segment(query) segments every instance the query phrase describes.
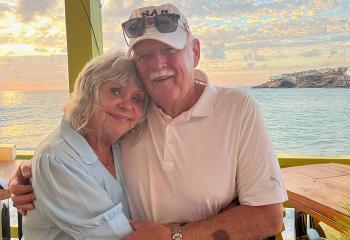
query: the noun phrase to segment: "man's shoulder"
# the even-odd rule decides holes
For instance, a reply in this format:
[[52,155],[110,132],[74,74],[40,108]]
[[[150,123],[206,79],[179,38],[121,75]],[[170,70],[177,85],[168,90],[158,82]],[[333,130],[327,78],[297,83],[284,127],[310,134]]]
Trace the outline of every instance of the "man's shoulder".
[[235,88],[228,87],[214,86],[217,90],[217,101],[229,102],[239,104],[243,104],[247,102],[248,101],[252,100],[251,96],[247,93],[239,89]]

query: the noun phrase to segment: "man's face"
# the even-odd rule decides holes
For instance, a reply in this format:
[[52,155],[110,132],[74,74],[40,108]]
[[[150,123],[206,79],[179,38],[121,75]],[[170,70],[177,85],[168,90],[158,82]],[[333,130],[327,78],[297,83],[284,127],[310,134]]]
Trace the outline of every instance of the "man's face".
[[[194,67],[198,64],[199,56],[199,42],[195,41],[193,45],[188,41],[183,49],[177,50],[170,46],[161,42],[154,40],[143,40],[135,45],[133,49],[137,68],[140,75],[148,92],[159,107],[170,107],[182,100],[188,98],[194,84]],[[196,54],[195,47],[198,47],[198,54]]]

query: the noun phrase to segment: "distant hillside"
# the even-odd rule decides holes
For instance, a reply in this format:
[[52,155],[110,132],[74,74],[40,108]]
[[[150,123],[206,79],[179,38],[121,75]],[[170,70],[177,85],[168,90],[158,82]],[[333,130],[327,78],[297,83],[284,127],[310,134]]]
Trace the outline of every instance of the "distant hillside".
[[252,87],[255,88],[350,88],[350,66],[345,67],[333,68],[328,68],[317,70],[311,70],[299,72],[287,73],[282,74],[278,76],[271,76],[269,81],[263,84]]

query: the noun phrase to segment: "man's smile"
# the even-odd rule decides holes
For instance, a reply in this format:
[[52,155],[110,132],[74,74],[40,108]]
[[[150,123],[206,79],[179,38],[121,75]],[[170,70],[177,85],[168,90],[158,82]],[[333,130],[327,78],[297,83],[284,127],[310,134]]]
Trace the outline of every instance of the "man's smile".
[[171,75],[167,76],[161,76],[153,79],[152,82],[155,83],[162,82],[163,81],[172,79],[174,77]]

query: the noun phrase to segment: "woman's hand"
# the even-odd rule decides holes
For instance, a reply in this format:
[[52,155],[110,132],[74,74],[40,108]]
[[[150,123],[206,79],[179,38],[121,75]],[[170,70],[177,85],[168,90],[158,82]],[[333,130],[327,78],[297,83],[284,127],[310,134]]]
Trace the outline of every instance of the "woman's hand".
[[130,224],[132,227],[134,231],[132,234],[125,238],[123,239],[126,240],[155,240],[153,239],[162,240],[167,240],[171,239],[171,229],[163,225],[150,221],[131,221]]

